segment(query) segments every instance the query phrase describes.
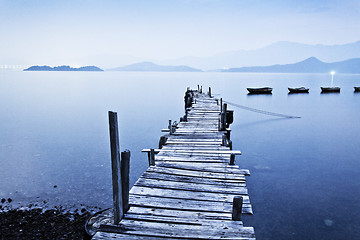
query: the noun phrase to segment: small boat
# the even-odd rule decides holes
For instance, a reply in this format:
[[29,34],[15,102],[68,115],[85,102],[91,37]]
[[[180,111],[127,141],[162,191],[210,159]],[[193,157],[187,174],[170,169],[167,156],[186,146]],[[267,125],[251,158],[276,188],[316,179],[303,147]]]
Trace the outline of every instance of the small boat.
[[360,87],[354,87],[354,92],[360,92]]
[[340,87],[321,87],[322,93],[327,93],[336,92],[340,92]]
[[272,88],[268,87],[263,87],[261,88],[247,88],[247,89],[249,92],[249,94],[271,94],[272,92]]
[[307,93],[309,92],[309,88],[301,87],[297,88],[289,88],[288,87],[289,93]]

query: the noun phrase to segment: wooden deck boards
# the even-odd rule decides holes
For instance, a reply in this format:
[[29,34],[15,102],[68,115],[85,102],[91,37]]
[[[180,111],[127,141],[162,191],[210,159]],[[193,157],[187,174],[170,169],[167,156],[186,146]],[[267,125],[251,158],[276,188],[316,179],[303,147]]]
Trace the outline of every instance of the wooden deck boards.
[[[252,209],[246,186],[245,176],[249,176],[249,170],[241,169],[236,165],[229,165],[231,153],[240,154],[240,151],[230,151],[229,147],[222,146],[222,138],[226,131],[218,131],[220,107],[214,98],[196,92],[192,106],[188,109],[187,122],[180,122],[175,132],[167,137],[166,143],[155,156],[155,166],[150,166],[146,172],[141,176],[130,191],[130,209],[118,225],[113,225],[109,219],[103,221],[93,239],[255,239],[254,229],[250,227],[244,227],[242,221],[232,221],[231,217],[233,196],[243,196],[243,205],[242,212],[246,214],[252,214]],[[112,211],[108,210],[107,214],[111,217]]]

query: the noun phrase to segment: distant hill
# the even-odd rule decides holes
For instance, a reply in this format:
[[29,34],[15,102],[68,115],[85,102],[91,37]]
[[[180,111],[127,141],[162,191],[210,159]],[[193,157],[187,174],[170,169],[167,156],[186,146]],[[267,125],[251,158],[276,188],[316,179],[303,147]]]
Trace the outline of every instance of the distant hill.
[[300,62],[292,64],[279,65],[263,66],[246,67],[238,68],[232,68],[224,70],[219,71],[226,72],[262,72],[283,73],[329,73],[330,71],[334,71],[338,73],[360,73],[360,58],[356,58],[338,62],[329,63],[323,62],[318,59],[314,57],[309,58]]
[[293,42],[280,41],[262,48],[251,50],[240,50],[230,51],[207,57],[187,57],[176,59],[161,61],[161,64],[178,65],[186,64],[193,67],[207,70],[214,69],[229,68],[253,66],[264,66],[276,64],[285,64],[297,62],[311,57],[315,57],[326,62],[332,62],[343,61],[347,59],[358,58],[360,57],[360,41],[346,44],[336,45],[321,45],[323,44],[312,45]]
[[141,63],[137,63],[121,67],[110,69],[108,70],[111,71],[140,71],[159,72],[201,72],[202,70],[197,69],[189,67],[184,65],[180,66],[172,66],[158,65],[151,62],[139,62]]
[[105,71],[95,66],[86,66],[78,68],[73,68],[69,66],[63,65],[65,66],[58,66],[54,67],[46,66],[32,66],[26,69],[23,70],[25,71]]

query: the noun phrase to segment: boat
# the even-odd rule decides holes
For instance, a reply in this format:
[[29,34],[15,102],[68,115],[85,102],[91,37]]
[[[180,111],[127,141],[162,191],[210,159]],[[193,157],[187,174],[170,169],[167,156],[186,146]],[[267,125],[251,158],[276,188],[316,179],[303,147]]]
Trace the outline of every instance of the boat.
[[324,93],[339,93],[340,91],[340,87],[333,87],[333,81],[335,72],[333,71],[330,72],[331,76],[331,83],[330,87],[321,87],[321,92]]
[[268,87],[263,87],[261,88],[247,88],[247,89],[249,92],[249,94],[271,94],[272,92],[272,88]]
[[360,92],[360,87],[354,87],[354,92]]
[[288,87],[289,93],[307,93],[309,92],[309,88],[301,87],[297,88],[289,88]]
[[327,93],[336,92],[340,92],[340,87],[321,87],[322,94],[323,93]]

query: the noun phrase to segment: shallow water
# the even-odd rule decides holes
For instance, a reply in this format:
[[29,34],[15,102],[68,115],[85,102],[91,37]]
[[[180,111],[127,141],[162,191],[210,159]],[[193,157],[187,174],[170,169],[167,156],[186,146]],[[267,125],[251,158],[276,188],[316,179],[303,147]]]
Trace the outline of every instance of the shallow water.
[[[0,198],[12,198],[14,207],[45,200],[48,207],[62,205],[67,208],[77,208],[81,205],[105,208],[112,206],[110,155],[107,110],[118,111],[121,149],[131,149],[131,185],[147,168],[147,156],[140,151],[144,148],[157,147],[162,128],[166,128],[169,119],[178,121],[184,112],[183,97],[187,86],[195,88],[200,83],[206,88],[211,85],[214,93],[230,102],[274,112],[299,116],[301,119],[282,119],[242,110],[229,105],[235,112],[235,120],[232,126],[233,149],[241,150],[243,154],[235,160],[241,167],[250,169],[252,175],[247,178],[250,198],[253,204],[254,216],[245,216],[244,221],[246,226],[254,226],[258,239],[360,239],[360,206],[357,200],[360,196],[360,163],[358,159],[360,138],[360,94],[353,93],[353,87],[360,85],[360,75],[335,75],[335,85],[342,87],[340,94],[320,94],[320,86],[329,86],[331,76],[322,74],[256,74],[234,73],[152,73],[106,72],[0,72]],[[274,88],[272,95],[247,95],[246,87],[270,86]],[[288,95],[287,87],[310,86],[310,93]]]

